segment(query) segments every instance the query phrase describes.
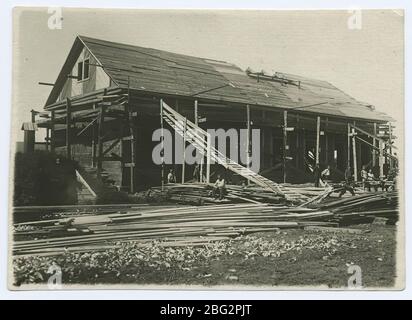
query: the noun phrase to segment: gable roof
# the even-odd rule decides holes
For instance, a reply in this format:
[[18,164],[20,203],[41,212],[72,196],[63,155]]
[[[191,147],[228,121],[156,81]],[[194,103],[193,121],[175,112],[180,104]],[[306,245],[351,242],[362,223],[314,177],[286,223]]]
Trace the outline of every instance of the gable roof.
[[212,100],[287,109],[294,109],[319,113],[333,116],[387,121],[392,119],[382,113],[375,111],[372,106],[359,102],[327,82],[288,74],[282,74],[286,79],[300,81],[300,86],[285,84],[273,81],[257,80],[249,76],[241,69],[235,65],[227,62],[184,55],[148,48],[96,39],[78,35],[49,97],[46,106],[55,102],[59,93],[59,83],[65,80],[83,46],[87,48],[101,65],[114,84],[120,87],[132,90],[189,97],[194,97]]

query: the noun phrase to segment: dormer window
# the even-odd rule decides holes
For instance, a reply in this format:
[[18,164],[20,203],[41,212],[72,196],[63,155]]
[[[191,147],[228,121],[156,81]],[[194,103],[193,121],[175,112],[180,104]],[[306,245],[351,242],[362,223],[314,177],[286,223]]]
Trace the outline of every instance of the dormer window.
[[78,62],[78,66],[77,70],[78,80],[79,81],[87,80],[89,77],[89,59],[85,59],[84,61]]

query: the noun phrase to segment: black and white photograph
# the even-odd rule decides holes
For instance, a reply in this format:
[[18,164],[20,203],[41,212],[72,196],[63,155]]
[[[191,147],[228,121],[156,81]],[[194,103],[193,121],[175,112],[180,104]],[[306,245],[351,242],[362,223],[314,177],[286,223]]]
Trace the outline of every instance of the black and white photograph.
[[267,10],[169,9],[30,7],[13,7],[12,78],[11,107],[8,280],[9,290],[122,289],[252,290],[401,290],[405,288],[404,95],[404,9]]

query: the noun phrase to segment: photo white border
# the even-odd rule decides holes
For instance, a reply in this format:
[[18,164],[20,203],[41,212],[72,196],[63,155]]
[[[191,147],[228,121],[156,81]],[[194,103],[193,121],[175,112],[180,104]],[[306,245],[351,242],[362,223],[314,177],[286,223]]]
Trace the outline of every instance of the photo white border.
[[[411,299],[412,283],[411,277],[406,274],[405,290],[399,291],[232,291],[154,290],[115,290],[47,291],[9,291],[7,287],[8,254],[8,234],[9,230],[8,221],[10,137],[12,53],[12,8],[16,6],[55,6],[57,1],[44,0],[32,1],[25,1],[1,0],[0,5],[0,29],[3,35],[0,41],[0,71],[1,69],[0,103],[3,113],[0,128],[0,147],[1,153],[0,176],[3,177],[0,187],[0,202],[2,214],[0,221],[0,299],[155,299],[249,299],[394,299]],[[237,0],[223,0],[195,1],[186,0],[174,1],[150,0],[144,5],[143,1],[121,0],[116,1],[100,0],[65,0],[57,2],[59,6],[68,7],[98,8],[185,9],[280,9],[284,10],[301,9],[378,9],[389,8],[404,9],[405,17],[405,138],[405,186],[404,194],[409,195],[411,174],[408,169],[408,164],[412,164],[412,160],[406,147],[408,139],[411,135],[409,128],[410,120],[410,94],[407,90],[411,73],[411,68],[407,61],[412,57],[408,49],[411,39],[409,32],[412,7],[411,1],[407,0],[368,1],[364,0],[354,0],[350,1],[342,0],[333,2],[324,0],[311,1],[297,0],[288,0],[287,5],[273,1],[257,0],[253,1]],[[412,270],[411,257],[408,253],[412,249],[411,238],[407,233],[412,232],[412,225],[407,216],[410,205],[411,199],[406,196],[405,211],[405,241],[406,265],[405,270]]]

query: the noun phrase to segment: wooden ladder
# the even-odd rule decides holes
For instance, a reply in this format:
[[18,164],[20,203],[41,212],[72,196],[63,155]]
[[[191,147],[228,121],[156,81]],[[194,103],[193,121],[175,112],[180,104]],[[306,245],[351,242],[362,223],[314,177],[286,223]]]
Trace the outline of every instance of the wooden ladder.
[[164,102],[162,101],[161,105],[163,118],[178,134],[185,137],[186,141],[192,144],[203,156],[207,156],[208,150],[209,149],[210,157],[212,161],[221,165],[227,169],[262,187],[279,195],[283,196],[288,200],[294,202],[305,202],[310,198],[286,187],[278,184],[273,181],[262,176],[250,169],[241,165],[224,155],[215,148],[208,145],[208,141],[210,141],[210,134],[174,110]]

